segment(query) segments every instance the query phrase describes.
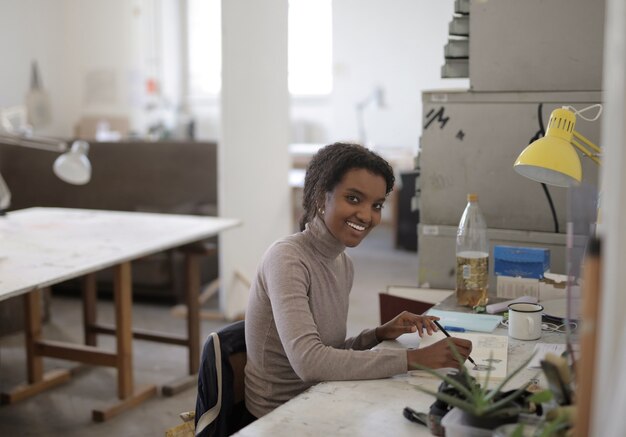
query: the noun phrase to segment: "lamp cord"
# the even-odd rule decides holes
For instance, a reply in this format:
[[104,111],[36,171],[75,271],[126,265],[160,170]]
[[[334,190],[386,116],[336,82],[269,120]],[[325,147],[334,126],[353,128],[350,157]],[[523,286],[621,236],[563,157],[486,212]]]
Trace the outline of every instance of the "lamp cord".
[[[553,201],[551,195],[547,186],[545,183],[541,183],[541,185],[548,201],[549,205],[551,211],[554,224],[554,232],[558,234],[559,232],[559,225],[557,216]],[[539,129],[531,139],[530,138],[529,144],[545,136],[545,128],[543,122],[543,114],[542,116],[543,103],[539,103],[538,108],[538,115]],[[584,111],[591,108],[590,107],[581,110]]]
[[546,184],[545,183],[541,183],[543,189],[548,201],[551,210],[554,223],[555,233],[559,233],[559,226],[557,217],[555,209],[550,193]]

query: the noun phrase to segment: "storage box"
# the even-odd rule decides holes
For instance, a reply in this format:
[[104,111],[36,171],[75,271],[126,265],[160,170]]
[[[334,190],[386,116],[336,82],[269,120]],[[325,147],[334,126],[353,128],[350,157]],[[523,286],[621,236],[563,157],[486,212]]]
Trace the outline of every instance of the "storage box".
[[[525,296],[537,297],[540,302],[555,299],[562,299],[566,297],[566,276],[547,273],[545,277],[541,279],[504,276],[497,276],[496,280],[497,286],[496,296],[509,299]],[[572,286],[572,296],[579,296],[579,285]]]
[[510,299],[514,299],[523,296],[529,296],[539,298],[540,291],[540,283],[539,279],[531,278],[526,278],[506,276],[497,276],[496,280],[497,288],[495,296]]
[[545,248],[508,246],[496,245],[494,248],[494,274],[497,276],[504,276],[541,279],[550,268],[550,251]]
[[548,91],[602,90],[602,66],[605,14],[605,0],[523,0],[500,0],[496,1],[470,1],[470,48],[469,67],[471,88],[477,91]]

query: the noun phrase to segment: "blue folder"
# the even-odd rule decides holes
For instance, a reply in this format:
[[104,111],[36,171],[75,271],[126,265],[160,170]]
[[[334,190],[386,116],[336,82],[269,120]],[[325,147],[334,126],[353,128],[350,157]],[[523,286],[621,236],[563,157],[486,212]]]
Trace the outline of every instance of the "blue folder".
[[426,313],[429,315],[439,317],[440,319],[439,323],[444,326],[452,326],[462,328],[468,331],[491,332],[499,325],[502,320],[502,316],[495,315],[468,313],[431,309]]

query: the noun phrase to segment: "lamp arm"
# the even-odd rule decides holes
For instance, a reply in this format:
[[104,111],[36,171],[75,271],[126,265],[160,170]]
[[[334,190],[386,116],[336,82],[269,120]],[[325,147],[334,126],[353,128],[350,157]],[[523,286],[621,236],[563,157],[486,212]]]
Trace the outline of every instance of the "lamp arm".
[[586,156],[596,163],[596,164],[600,165],[600,161],[597,156],[597,155],[589,151],[584,145],[579,143],[575,139],[571,139],[571,144],[574,146]]
[[67,152],[68,146],[66,142],[50,138],[31,136],[27,136],[4,132],[0,132],[0,142],[13,145],[20,146],[54,152]]
[[573,132],[573,136],[575,137],[584,144],[598,154],[602,152],[601,148],[595,144],[590,140],[578,132],[574,130]]

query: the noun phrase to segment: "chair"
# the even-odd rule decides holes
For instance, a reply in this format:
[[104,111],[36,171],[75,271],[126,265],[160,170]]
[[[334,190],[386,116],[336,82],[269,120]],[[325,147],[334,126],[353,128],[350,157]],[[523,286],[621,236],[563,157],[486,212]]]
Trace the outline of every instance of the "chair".
[[196,436],[206,437],[213,436],[227,436],[233,434],[247,424],[244,420],[245,405],[244,398],[244,370],[246,362],[245,327],[245,321],[238,321],[223,328],[217,333],[211,333],[204,345],[198,379],[198,391],[195,414],[196,426]]

